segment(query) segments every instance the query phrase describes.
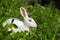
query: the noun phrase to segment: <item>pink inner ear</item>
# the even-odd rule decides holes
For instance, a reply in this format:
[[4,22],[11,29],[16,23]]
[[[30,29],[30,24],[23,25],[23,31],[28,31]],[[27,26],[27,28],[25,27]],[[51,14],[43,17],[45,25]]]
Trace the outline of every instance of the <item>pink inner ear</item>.
[[23,8],[21,8],[23,16],[26,17],[25,12]]

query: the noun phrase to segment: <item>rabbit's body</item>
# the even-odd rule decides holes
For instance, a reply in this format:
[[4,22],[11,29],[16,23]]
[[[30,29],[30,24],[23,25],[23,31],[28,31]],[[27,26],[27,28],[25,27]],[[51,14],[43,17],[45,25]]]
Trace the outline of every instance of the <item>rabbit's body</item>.
[[[18,18],[11,18],[7,19],[3,24],[3,28],[4,27],[8,24],[11,24],[13,19],[13,24],[16,24],[19,20]],[[17,22],[15,22],[16,20]]]
[[8,29],[9,32],[11,29],[15,32],[18,32],[25,31],[25,30],[29,32],[29,28],[32,27],[37,27],[37,25],[35,21],[31,18],[29,18],[27,13],[25,9],[26,8],[21,7],[20,10],[22,17],[23,15],[24,21],[21,21],[17,18],[12,18],[8,19],[4,22],[3,23],[3,27],[4,27],[9,24],[11,24],[11,23],[16,25],[18,28],[14,28],[14,27]]
[[[12,24],[11,23],[16,25],[18,28],[18,29],[13,27],[11,28],[14,32],[18,32],[26,30],[29,31],[29,26],[28,28],[25,24],[24,26],[24,22],[21,21],[17,18],[9,18],[11,19],[7,19],[3,24],[3,28],[4,27],[8,24]],[[12,21],[13,19],[13,23]]]

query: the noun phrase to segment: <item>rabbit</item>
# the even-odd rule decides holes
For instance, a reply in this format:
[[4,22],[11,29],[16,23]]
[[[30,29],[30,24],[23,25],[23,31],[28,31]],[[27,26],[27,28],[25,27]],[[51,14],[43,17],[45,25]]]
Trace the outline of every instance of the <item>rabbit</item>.
[[[3,27],[5,27],[7,24],[11,24],[12,23],[12,24],[15,24],[18,28],[15,28],[13,27],[8,29],[8,31],[10,31],[13,30],[14,32],[21,32],[21,31],[25,31],[25,30],[29,32],[30,27],[37,27],[37,23],[34,20],[33,18],[28,17],[28,15],[26,9],[22,7],[20,7],[20,12],[21,12],[21,14],[24,20],[22,21],[17,18],[10,18],[6,20],[5,22],[3,22]],[[14,21],[12,22],[12,20]],[[14,19],[14,20],[13,20]]]

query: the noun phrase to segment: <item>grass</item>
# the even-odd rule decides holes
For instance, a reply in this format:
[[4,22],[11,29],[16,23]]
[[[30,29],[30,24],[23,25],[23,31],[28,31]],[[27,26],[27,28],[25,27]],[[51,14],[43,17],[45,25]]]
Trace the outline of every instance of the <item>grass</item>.
[[[55,8],[54,7],[52,4],[47,6],[44,6],[44,7],[38,4],[36,4],[32,7],[33,6],[28,6],[27,4],[27,0],[26,1],[24,0],[1,0],[0,3],[0,40],[60,40],[60,14],[59,10],[58,10]],[[30,32],[27,36],[26,33],[27,32],[16,33],[13,35],[12,36],[8,33],[11,33],[6,30],[3,29],[6,29],[2,27],[2,23],[7,19],[12,17],[16,17],[20,19],[21,20],[23,20],[23,18],[20,14],[19,9],[21,6],[25,8],[26,8],[27,11],[29,16],[30,17],[34,18],[34,19],[36,22],[38,26],[36,27],[38,28],[32,28],[31,27]]]

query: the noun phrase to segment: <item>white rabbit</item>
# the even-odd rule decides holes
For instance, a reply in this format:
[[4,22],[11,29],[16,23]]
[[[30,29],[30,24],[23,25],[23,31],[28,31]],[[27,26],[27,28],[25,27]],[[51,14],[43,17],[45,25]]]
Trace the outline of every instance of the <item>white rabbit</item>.
[[[12,27],[12,29],[15,33],[16,32],[26,31],[24,30],[29,31],[29,28],[32,27],[37,27],[37,25],[35,21],[31,18],[28,17],[27,13],[25,8],[21,7],[20,10],[22,17],[23,15],[24,21],[21,21],[17,18],[13,18],[7,19],[4,23],[3,21],[3,26],[4,28],[7,24],[11,24],[13,19],[14,19],[13,24],[14,24],[19,28],[16,28]],[[9,28],[8,30],[10,31],[11,29]]]

